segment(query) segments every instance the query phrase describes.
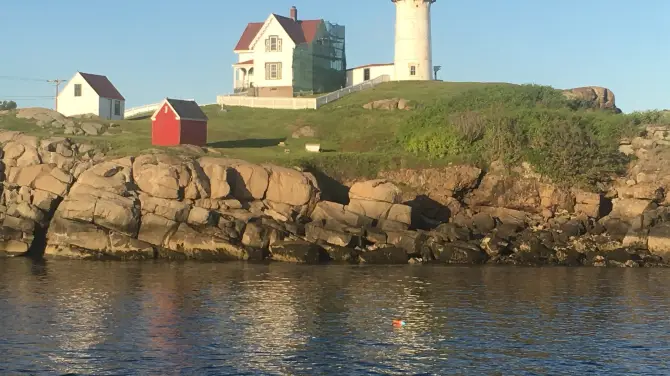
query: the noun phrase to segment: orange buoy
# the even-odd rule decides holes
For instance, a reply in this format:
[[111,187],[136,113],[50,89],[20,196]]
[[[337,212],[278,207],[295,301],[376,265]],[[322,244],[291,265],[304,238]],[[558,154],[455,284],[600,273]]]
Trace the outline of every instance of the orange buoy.
[[401,327],[406,325],[405,321],[400,319],[394,319],[392,322],[394,327]]

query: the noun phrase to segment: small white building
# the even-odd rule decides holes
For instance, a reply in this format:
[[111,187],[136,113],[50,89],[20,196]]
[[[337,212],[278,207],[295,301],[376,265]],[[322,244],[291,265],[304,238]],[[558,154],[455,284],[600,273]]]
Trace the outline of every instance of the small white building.
[[66,85],[58,95],[57,99],[56,110],[67,117],[72,116],[92,114],[108,120],[124,120],[125,99],[119,92],[106,76],[77,72],[74,76]]
[[380,76],[388,75],[392,80],[395,74],[395,66],[392,62],[388,64],[371,64],[355,67],[356,68],[347,69],[346,82],[346,86],[353,86],[369,80],[375,79]]

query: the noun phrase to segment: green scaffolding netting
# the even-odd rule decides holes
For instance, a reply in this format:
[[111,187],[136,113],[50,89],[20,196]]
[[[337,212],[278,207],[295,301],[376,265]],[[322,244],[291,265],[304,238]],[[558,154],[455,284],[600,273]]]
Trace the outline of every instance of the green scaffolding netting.
[[298,95],[324,93],[338,90],[346,85],[345,27],[327,22],[322,22],[312,43],[303,43],[297,46],[294,51],[293,77],[293,84],[294,92]]

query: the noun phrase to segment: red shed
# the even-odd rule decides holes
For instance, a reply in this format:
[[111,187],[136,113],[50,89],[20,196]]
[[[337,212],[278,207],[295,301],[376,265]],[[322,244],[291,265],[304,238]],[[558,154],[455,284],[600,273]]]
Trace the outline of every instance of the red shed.
[[195,101],[181,100],[166,98],[156,112],[152,115],[152,144],[156,146],[173,146],[187,144],[201,146],[205,146],[207,141],[207,123],[208,119],[200,107]]

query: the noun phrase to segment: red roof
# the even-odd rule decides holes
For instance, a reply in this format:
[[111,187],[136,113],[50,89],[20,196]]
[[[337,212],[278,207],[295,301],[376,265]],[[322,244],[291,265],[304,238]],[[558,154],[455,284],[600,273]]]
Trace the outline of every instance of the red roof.
[[244,62],[239,62],[233,65],[249,65],[254,63],[254,62],[253,58],[252,60],[242,61]]
[[126,100],[119,92],[106,76],[85,73],[79,72],[79,73],[87,82],[100,97],[109,98],[109,99]]
[[[296,44],[307,43],[311,43],[314,39],[318,30],[319,26],[323,21],[321,20],[304,20],[294,21],[293,19],[275,14],[273,14],[277,20],[291,38]],[[260,31],[264,23],[249,23],[243,33],[234,50],[234,51],[243,50],[247,50],[250,48],[250,44]]]
[[264,23],[249,23],[245,29],[243,33],[234,50],[236,51],[241,50],[248,50],[251,43],[262,27]]

